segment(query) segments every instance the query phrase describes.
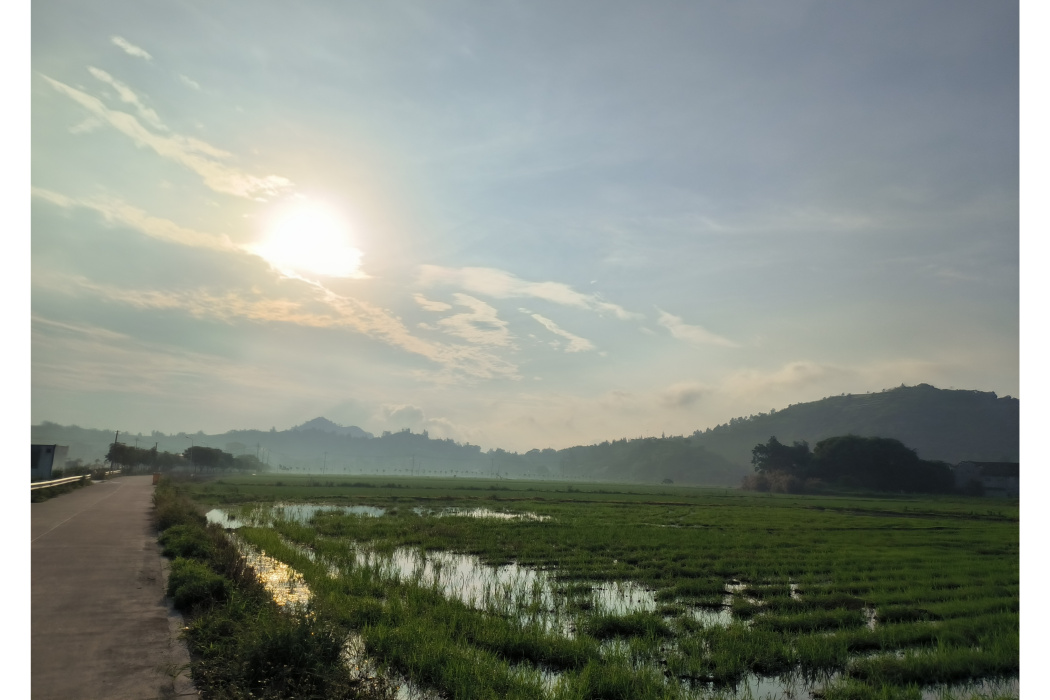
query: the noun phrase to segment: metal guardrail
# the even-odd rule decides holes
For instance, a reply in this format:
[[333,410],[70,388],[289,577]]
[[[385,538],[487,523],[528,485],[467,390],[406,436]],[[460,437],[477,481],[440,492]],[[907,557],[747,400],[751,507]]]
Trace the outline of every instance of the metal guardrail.
[[[60,479],[42,482],[31,482],[31,490],[36,490],[75,482],[84,479],[90,479],[92,475],[84,474]],[[104,473],[105,478],[112,475],[122,474],[122,470],[112,470]]]
[[80,480],[89,478],[89,475],[81,475],[43,482],[31,482],[31,490],[36,490],[75,482]]

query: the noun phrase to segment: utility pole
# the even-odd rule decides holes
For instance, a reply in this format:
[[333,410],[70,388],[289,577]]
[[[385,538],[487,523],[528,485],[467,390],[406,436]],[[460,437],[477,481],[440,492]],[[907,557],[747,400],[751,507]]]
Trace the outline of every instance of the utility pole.
[[326,464],[327,452],[325,452],[324,455],[324,461],[323,465],[322,474],[326,473]]
[[196,472],[196,466],[194,456],[195,456],[195,452],[193,448],[195,447],[193,438],[187,435],[183,435],[184,438],[189,439],[191,443],[190,454],[190,458],[192,467]]

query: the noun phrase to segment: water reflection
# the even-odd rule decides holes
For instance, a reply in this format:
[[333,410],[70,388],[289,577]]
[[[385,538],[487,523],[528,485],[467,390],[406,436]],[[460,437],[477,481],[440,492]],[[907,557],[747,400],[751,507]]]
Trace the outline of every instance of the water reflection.
[[1019,698],[1019,679],[985,680],[974,682],[936,686],[922,690],[922,700],[962,700],[982,698]]
[[283,503],[278,503],[271,506],[245,506],[235,512],[219,508],[208,511],[206,517],[208,522],[217,524],[229,530],[247,526],[261,527],[270,525],[277,518],[307,524],[316,514],[325,513],[379,517],[387,511],[383,508],[365,505],[342,506],[338,505]]
[[342,655],[344,663],[351,673],[353,678],[362,683],[366,690],[376,690],[378,696],[385,690],[393,689],[396,700],[442,700],[442,696],[435,691],[423,688],[397,674],[383,672],[372,658],[368,656],[363,638],[356,634],[351,634],[344,646]]
[[234,537],[233,540],[246,562],[254,571],[257,578],[264,586],[278,605],[291,610],[304,610],[311,597],[311,592],[302,575],[286,564],[256,549],[239,538]]
[[[379,577],[430,587],[473,608],[516,618],[524,625],[534,625],[551,632],[573,637],[580,611],[590,614],[621,615],[659,610],[654,591],[629,580],[559,587],[555,571],[522,566],[515,563],[499,566],[486,565],[477,556],[444,551],[428,551],[404,547],[382,553],[360,543],[352,545],[354,554],[344,566],[371,568]],[[730,688],[670,676],[668,680],[695,697],[758,698],[794,699],[815,697],[823,688],[840,680],[838,673],[814,679],[787,673],[782,676],[749,675]],[[287,565],[238,541],[240,550],[279,605],[299,610],[310,601],[310,590],[299,573]],[[1018,696],[1019,683],[1017,678],[927,687],[922,692],[922,700],[960,700],[990,696]],[[726,583],[722,608],[696,607],[677,600],[688,617],[706,626],[750,625],[750,621],[734,621],[731,607],[735,595],[760,606],[761,602],[747,596],[747,584],[734,580]],[[375,517],[383,514],[382,509],[365,506],[314,506],[282,503],[280,515],[305,522],[318,512],[331,511]],[[348,664],[362,679],[383,677],[375,663],[366,656],[361,638],[351,638],[345,652]],[[266,525],[274,518],[263,509],[234,516],[218,508],[208,513],[209,520],[231,528],[245,524]],[[394,679],[398,700],[435,700],[440,696],[421,689],[403,679]],[[543,687],[552,692],[563,678],[559,673],[522,663],[516,670],[524,675],[540,674]],[[602,645],[602,655],[628,653],[631,645],[625,640],[610,640]],[[877,625],[875,608],[864,608],[869,630]],[[347,573],[329,561],[329,576]],[[789,583],[790,597],[798,600],[797,584]],[[303,549],[314,561],[320,559],[314,551]],[[664,652],[677,646],[671,641]]]
[[486,508],[467,508],[449,507],[438,510],[420,507],[412,509],[417,515],[429,517],[446,517],[451,516],[487,519],[513,520],[543,522],[550,520],[550,516],[540,515],[530,512],[514,512],[496,511]]

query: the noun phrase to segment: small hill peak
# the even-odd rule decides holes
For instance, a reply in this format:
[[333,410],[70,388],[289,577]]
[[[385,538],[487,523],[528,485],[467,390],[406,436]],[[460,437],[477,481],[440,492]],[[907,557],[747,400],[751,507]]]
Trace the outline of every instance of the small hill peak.
[[341,435],[348,435],[352,437],[364,437],[369,438],[374,437],[372,434],[356,426],[343,426],[335,423],[324,417],[317,417],[290,429],[293,431],[302,431],[313,430]]

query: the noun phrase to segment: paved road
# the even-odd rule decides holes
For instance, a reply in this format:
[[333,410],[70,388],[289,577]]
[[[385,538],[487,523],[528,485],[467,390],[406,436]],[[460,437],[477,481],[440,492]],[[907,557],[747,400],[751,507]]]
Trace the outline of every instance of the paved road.
[[166,604],[164,593],[166,569],[151,521],[152,477],[133,475],[95,484],[31,506],[32,641],[31,666],[32,698],[130,700],[197,696],[186,670],[189,659],[184,644],[176,639],[183,620]]

